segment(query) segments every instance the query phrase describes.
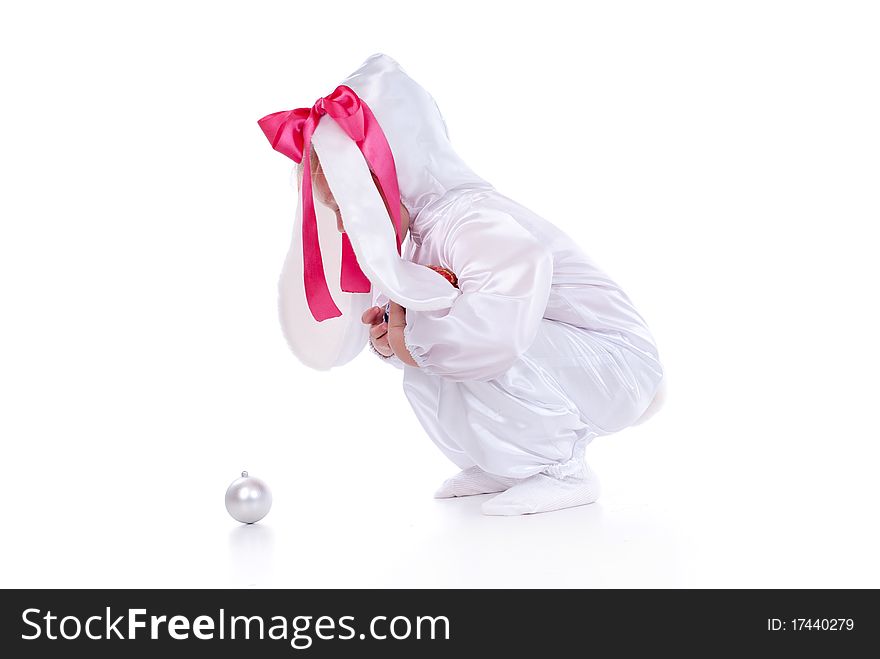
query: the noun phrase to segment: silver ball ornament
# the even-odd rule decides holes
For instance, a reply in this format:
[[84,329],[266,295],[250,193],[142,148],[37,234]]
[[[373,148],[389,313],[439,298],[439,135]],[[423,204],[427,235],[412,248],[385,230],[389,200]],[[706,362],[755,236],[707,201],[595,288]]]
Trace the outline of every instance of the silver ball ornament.
[[247,471],[243,471],[241,477],[232,482],[226,491],[225,500],[225,505],[228,512],[237,521],[247,524],[252,524],[264,518],[268,513],[272,504],[272,497],[271,492],[265,482],[260,479],[249,476]]

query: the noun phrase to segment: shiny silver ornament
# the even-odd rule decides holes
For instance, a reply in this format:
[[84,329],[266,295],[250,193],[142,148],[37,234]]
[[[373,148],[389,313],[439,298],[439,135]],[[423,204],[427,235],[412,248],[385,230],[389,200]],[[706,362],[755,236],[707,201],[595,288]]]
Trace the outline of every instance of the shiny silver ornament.
[[243,471],[241,477],[232,482],[226,492],[225,499],[226,508],[230,515],[238,521],[247,524],[252,524],[264,518],[268,513],[272,504],[272,497],[271,492],[265,482],[260,479],[249,476],[247,471]]

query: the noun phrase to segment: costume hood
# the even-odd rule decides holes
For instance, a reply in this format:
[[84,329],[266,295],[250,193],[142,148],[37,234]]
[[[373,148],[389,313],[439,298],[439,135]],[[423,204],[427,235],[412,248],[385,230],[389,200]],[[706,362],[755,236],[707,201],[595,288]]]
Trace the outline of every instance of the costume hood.
[[[438,273],[401,257],[396,229],[372,178],[366,155],[373,148],[353,139],[344,122],[327,113],[320,118],[311,135],[311,147],[315,149],[343,219],[346,235],[339,234],[334,213],[319,203],[313,203],[320,249],[327,289],[338,313],[320,320],[303,284],[306,276],[314,275],[313,268],[304,268],[304,248],[308,256],[311,244],[308,222],[304,228],[304,195],[300,195],[293,235],[279,284],[279,308],[282,328],[290,348],[305,365],[322,370],[347,363],[359,353],[368,339],[368,328],[360,318],[378,293],[416,312],[449,308],[460,292]],[[391,151],[400,200],[410,213],[411,231],[418,232],[420,211],[452,189],[463,187],[491,187],[464,164],[450,144],[444,121],[433,98],[390,57],[376,53],[342,82],[368,107],[363,113],[374,118]],[[282,134],[283,122],[276,115],[295,116],[304,123],[307,109],[269,115],[260,122],[273,147],[282,152],[283,142],[297,139]],[[363,276],[359,278],[344,273],[353,260],[350,249]],[[308,154],[298,154],[308,169]],[[388,199],[393,209],[398,200]]]

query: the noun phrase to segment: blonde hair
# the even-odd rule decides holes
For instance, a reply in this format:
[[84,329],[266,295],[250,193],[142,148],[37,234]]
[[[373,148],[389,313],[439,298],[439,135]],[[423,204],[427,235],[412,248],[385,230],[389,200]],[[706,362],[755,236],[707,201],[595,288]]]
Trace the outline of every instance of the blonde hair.
[[[309,158],[312,178],[314,177],[320,167],[320,162],[314,148],[310,148],[309,153]],[[305,157],[298,163],[295,164],[298,183],[301,185],[304,167]]]
[[[302,187],[304,167],[305,157],[299,163],[295,163],[292,177],[295,174],[296,183],[295,183],[297,191],[301,191]],[[309,149],[309,158],[311,170],[311,175],[313,182],[320,165],[317,154],[313,147]],[[293,183],[292,178],[290,183]]]

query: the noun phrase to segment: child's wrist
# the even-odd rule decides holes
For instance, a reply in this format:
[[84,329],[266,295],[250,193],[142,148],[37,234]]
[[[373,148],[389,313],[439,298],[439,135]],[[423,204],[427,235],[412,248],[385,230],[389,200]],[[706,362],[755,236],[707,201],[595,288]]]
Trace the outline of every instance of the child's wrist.
[[380,357],[384,359],[389,359],[393,357],[394,353],[386,355],[379,351],[374,345],[372,340],[368,341],[371,351]]

